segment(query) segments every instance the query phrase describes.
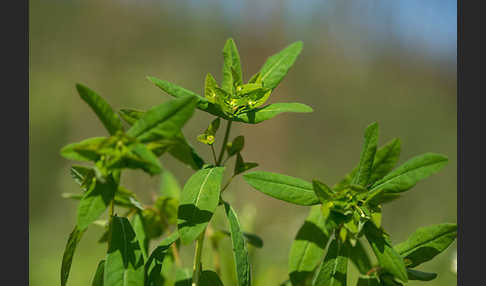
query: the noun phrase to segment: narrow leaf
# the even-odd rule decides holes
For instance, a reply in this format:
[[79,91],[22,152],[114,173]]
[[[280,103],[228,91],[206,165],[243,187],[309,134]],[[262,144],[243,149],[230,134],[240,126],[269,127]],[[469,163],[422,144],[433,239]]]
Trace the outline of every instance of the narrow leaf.
[[104,284],[104,279],[103,281],[104,273],[104,268],[105,260],[101,260],[98,265],[92,282],[92,286],[103,286]]
[[379,133],[378,125],[376,122],[371,124],[366,128],[364,137],[365,139],[362,151],[360,156],[360,160],[356,174],[355,174],[351,183],[356,184],[363,186],[367,186],[368,182],[370,179],[372,172],[372,168],[377,146],[378,137]]
[[120,118],[118,116],[111,107],[105,100],[92,90],[81,84],[76,84],[76,88],[81,98],[91,107],[105,127],[108,131],[110,135],[114,135],[118,131],[123,129]]
[[95,161],[99,160],[99,155],[95,151],[100,145],[103,142],[108,138],[105,137],[95,137],[89,138],[84,140],[80,142],[72,143],[67,145],[62,148],[60,153],[64,158],[77,161]]
[[67,283],[70,271],[73,258],[76,248],[84,233],[84,230],[81,230],[76,226],[71,233],[68,239],[63,256],[62,260],[61,273],[61,286],[65,286]]
[[136,235],[128,219],[121,217],[115,216],[112,218],[111,231],[111,238],[109,242],[109,247],[104,268],[104,286],[139,286],[144,285],[144,262],[140,250],[139,243],[137,242]]
[[411,269],[407,269],[408,279],[410,280],[429,281],[430,281],[436,278],[437,276],[437,274],[436,273],[432,273],[424,272],[416,270]]
[[170,138],[178,134],[183,126],[192,115],[194,111],[196,100],[194,97],[185,97],[183,98],[170,100],[150,109],[127,131],[127,135],[138,138],[142,142],[146,142],[155,141],[159,139]]
[[[221,86],[222,89],[229,93],[233,93],[234,83],[242,84],[242,75],[240,59],[238,51],[233,39],[229,38],[227,41],[223,49],[223,56],[224,60],[223,71],[223,78]],[[233,73],[235,76],[234,78]]]
[[85,192],[78,206],[77,217],[77,225],[80,230],[84,230],[93,222],[98,219],[101,215],[106,209],[111,200],[113,200],[117,186],[112,177],[110,175],[104,183],[97,179],[93,179],[93,181],[88,191]]
[[256,124],[272,118],[281,113],[288,112],[308,113],[314,110],[310,107],[301,103],[273,103],[260,108],[257,108],[251,111],[237,115],[233,120],[236,121],[253,124]]
[[313,189],[321,204],[323,204],[331,200],[333,195],[333,191],[325,184],[317,180],[313,180],[312,183],[313,185]]
[[408,262],[406,267],[414,267],[420,265],[420,264],[430,260],[449,247],[449,245],[453,243],[457,235],[457,225],[450,223],[441,224],[419,228],[405,241],[395,246],[395,250]]
[[304,281],[309,278],[314,270],[322,259],[329,238],[325,229],[325,219],[323,216],[319,205],[311,207],[309,214],[304,223],[300,228],[292,244],[289,256],[288,270],[290,279],[294,285],[299,285]]
[[392,247],[388,237],[382,230],[377,228],[373,223],[367,222],[364,227],[364,232],[366,237],[372,248],[374,253],[377,258],[381,268],[382,268],[402,281],[407,283],[408,278],[404,262],[402,258]]
[[230,226],[230,231],[233,249],[233,253],[236,267],[237,279],[237,285],[242,286],[251,285],[251,271],[249,262],[248,257],[248,252],[243,234],[236,214],[232,208],[229,204],[225,202],[224,204],[227,218]]
[[381,179],[392,170],[398,161],[401,151],[401,143],[400,139],[396,138],[387,143],[376,152],[374,160],[372,169],[372,173],[368,184],[372,184],[378,180]]
[[145,111],[133,109],[120,109],[119,113],[121,118],[131,126],[138,120],[142,117],[145,112]]
[[428,153],[412,158],[372,185],[371,190],[382,189],[388,192],[401,192],[406,191],[413,187],[417,182],[428,177],[437,172],[444,167],[448,160],[445,156],[433,153]]
[[278,53],[268,58],[263,66],[260,71],[262,81],[265,87],[273,89],[280,83],[296,60],[302,49],[303,43],[299,41],[292,44],[288,46]]
[[176,271],[176,281],[175,286],[191,286],[192,280],[192,272],[190,269],[186,268],[178,268]]
[[313,190],[312,184],[304,180],[280,174],[260,171],[261,172],[253,172],[243,175],[243,177],[247,183],[257,190],[262,192],[272,197],[291,203],[299,205],[311,205],[318,204],[319,200]]
[[189,166],[194,170],[198,170],[202,168],[204,164],[204,160],[199,156],[193,147],[189,144],[181,132],[175,137],[176,143],[169,150],[169,154],[181,162]]
[[331,242],[325,258],[321,264],[318,273],[313,282],[312,285],[319,286],[345,286],[347,283],[347,270],[348,258],[347,249],[339,240],[335,239]]
[[189,178],[184,187],[181,196],[180,204],[178,210],[178,229],[182,243],[187,244],[195,240],[200,233],[204,230],[212,216],[219,202],[220,189],[224,171],[224,167],[210,167],[212,168],[201,169]]

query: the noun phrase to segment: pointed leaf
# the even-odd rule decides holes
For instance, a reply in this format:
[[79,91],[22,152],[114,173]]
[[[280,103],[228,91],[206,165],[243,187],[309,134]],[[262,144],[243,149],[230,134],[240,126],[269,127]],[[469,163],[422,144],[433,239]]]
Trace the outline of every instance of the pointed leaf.
[[371,190],[383,189],[388,192],[401,192],[406,191],[413,187],[417,182],[428,177],[433,174],[436,173],[446,165],[448,160],[445,156],[433,153],[427,153],[422,155],[412,158],[372,185]]
[[101,215],[106,209],[111,200],[113,200],[117,186],[112,177],[110,175],[104,183],[97,179],[94,179],[90,186],[89,190],[85,192],[78,206],[77,217],[77,225],[80,230],[84,230],[93,222],[98,219]]
[[364,232],[366,237],[372,248],[374,253],[377,258],[381,268],[393,275],[397,278],[404,282],[408,282],[408,278],[404,262],[401,256],[394,250],[388,237],[382,230],[377,228],[373,223],[367,222],[364,227]]
[[114,135],[118,131],[123,129],[120,118],[118,116],[111,107],[105,100],[92,90],[81,84],[76,84],[76,88],[81,98],[91,107],[103,124],[108,131],[110,135]]
[[141,253],[139,243],[137,242],[136,235],[127,218],[115,216],[112,218],[111,231],[111,238],[109,242],[109,247],[104,268],[104,286],[137,286],[144,285],[144,262]]
[[430,281],[436,278],[437,276],[437,274],[436,273],[432,273],[424,272],[416,270],[411,269],[407,269],[408,279],[410,280],[429,281]]
[[194,97],[186,97],[178,99],[174,99],[161,104],[149,110],[127,131],[127,135],[138,138],[142,142],[147,142],[154,141],[165,138],[170,138],[178,134],[183,126],[192,115],[194,111],[196,100]]
[[293,177],[275,173],[259,171],[260,172],[253,172],[243,175],[243,177],[247,183],[257,190],[262,192],[272,197],[291,203],[299,205],[311,205],[318,204],[319,200],[313,190],[312,184],[304,180]]
[[169,150],[169,154],[181,162],[189,166],[194,170],[198,170],[202,168],[204,164],[204,160],[199,156],[193,147],[189,144],[181,132],[175,137],[176,143]]
[[396,138],[388,142],[384,146],[377,150],[374,160],[372,169],[372,173],[368,184],[372,184],[378,180],[381,179],[392,170],[398,161],[401,151],[401,143],[400,139]]
[[120,109],[119,113],[121,118],[131,126],[144,115],[145,111],[133,109]]
[[449,247],[449,245],[453,243],[457,235],[457,224],[445,223],[431,226],[418,228],[407,240],[395,246],[395,250],[403,257],[407,263],[407,267],[414,267],[420,265],[420,264],[430,260]]
[[302,49],[303,45],[302,41],[298,41],[288,46],[278,53],[268,58],[263,66],[260,71],[261,77],[265,87],[273,89],[280,83],[296,60]]
[[369,125],[366,129],[364,137],[365,137],[365,141],[363,146],[357,171],[353,178],[351,182],[353,184],[357,184],[363,186],[367,186],[367,185],[372,173],[372,168],[377,146],[378,137],[379,133],[378,125],[376,122]]
[[272,118],[281,113],[288,112],[308,113],[314,110],[310,107],[301,103],[273,103],[260,108],[257,108],[251,111],[237,115],[233,120],[236,121],[253,124],[256,124]]
[[[229,93],[233,93],[234,83],[242,84],[242,75],[240,59],[238,51],[233,39],[229,38],[227,41],[223,49],[223,56],[224,60],[223,71],[223,78],[221,86],[222,89]],[[232,77],[234,73],[235,77]]]
[[201,169],[189,178],[184,187],[181,196],[180,204],[178,210],[178,229],[182,243],[187,244],[195,240],[200,233],[204,230],[212,216],[219,202],[219,198],[224,169],[224,167],[209,167],[211,168]]
[[141,249],[144,260],[147,260],[148,256],[149,238],[149,237],[146,232],[146,230],[144,224],[143,217],[140,212],[138,212],[133,215],[132,223],[134,232],[136,236],[136,239],[139,244],[140,249]]
[[304,281],[309,278],[314,270],[322,259],[329,237],[326,233],[325,226],[325,219],[321,213],[320,206],[316,205],[316,206],[311,207],[309,214],[304,223],[300,228],[292,244],[289,256],[288,270],[290,279],[294,285],[299,285]]
[[312,182],[313,186],[313,189],[321,204],[323,204],[330,201],[331,200],[333,195],[333,191],[325,184],[317,180],[313,180]]
[[244,236],[242,231],[236,214],[233,209],[229,204],[225,202],[224,204],[227,218],[229,223],[232,243],[233,249],[233,254],[235,262],[237,277],[237,286],[244,286],[251,285],[251,271],[248,256],[248,252],[245,241]]
[[347,282],[347,269],[348,259],[347,248],[340,242],[335,238],[331,243],[325,258],[321,264],[318,273],[313,282],[312,285],[319,286],[345,286]]
[[240,136],[242,135],[235,137],[232,142],[227,144],[227,148],[228,156],[230,157],[242,151],[244,147],[244,136]]
[[104,268],[105,260],[101,260],[98,265],[96,270],[95,275],[92,282],[92,286],[103,286],[104,284],[104,279],[103,281],[104,275]]
[[95,161],[99,160],[99,154],[95,151],[100,145],[103,142],[108,138],[105,137],[95,137],[89,138],[84,140],[80,142],[72,143],[67,145],[62,148],[60,153],[64,158],[77,161]]
[[253,162],[244,162],[244,161],[240,153],[237,154],[237,159],[235,164],[234,175],[237,175],[249,170],[258,166],[258,164]]
[[61,286],[65,286],[67,283],[74,254],[77,246],[82,237],[84,230],[81,230],[76,226],[71,233],[68,239],[63,256],[62,260],[61,273]]

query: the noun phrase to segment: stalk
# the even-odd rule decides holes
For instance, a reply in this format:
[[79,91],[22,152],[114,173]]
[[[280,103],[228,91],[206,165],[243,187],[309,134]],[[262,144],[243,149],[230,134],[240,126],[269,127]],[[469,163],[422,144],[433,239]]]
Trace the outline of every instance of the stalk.
[[226,128],[225,134],[222,146],[221,145],[221,149],[218,160],[216,165],[218,166],[220,165],[224,155],[224,153],[229,136],[230,130],[231,130],[232,120],[228,120],[228,122]]
[[196,242],[195,256],[194,260],[193,273],[193,279],[192,286],[197,286],[199,282],[199,279],[201,271],[201,262],[203,246],[206,229],[204,229],[204,230],[198,238]]

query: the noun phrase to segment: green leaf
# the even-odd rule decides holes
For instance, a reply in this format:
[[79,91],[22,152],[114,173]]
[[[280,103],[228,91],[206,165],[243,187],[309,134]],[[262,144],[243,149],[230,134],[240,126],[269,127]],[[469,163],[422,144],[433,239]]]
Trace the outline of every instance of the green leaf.
[[413,187],[417,182],[430,176],[431,175],[436,173],[446,165],[448,160],[445,156],[433,153],[428,153],[414,157],[397,168],[380,180],[376,182],[372,185],[371,190],[382,189],[388,192],[401,192],[406,191]]
[[144,115],[145,111],[141,110],[131,109],[120,109],[120,111],[118,112],[121,118],[131,126]]
[[60,152],[63,157],[70,160],[81,161],[95,161],[99,160],[99,155],[95,150],[99,148],[100,144],[106,140],[106,137],[92,137],[94,138],[89,138],[79,142],[69,144],[63,147]]
[[186,268],[178,268],[176,272],[176,281],[175,286],[191,286],[192,280],[192,272],[190,269]]
[[288,270],[290,279],[294,285],[299,285],[311,276],[312,273],[322,259],[329,237],[325,228],[325,219],[321,213],[320,206],[316,205],[316,206],[311,207],[309,214],[304,223],[300,228],[292,244],[289,256]]
[[347,282],[347,270],[348,258],[347,249],[339,240],[335,239],[331,242],[325,258],[321,264],[319,268],[318,273],[313,282],[312,285],[319,286],[345,286]]
[[227,41],[223,49],[223,56],[224,60],[223,71],[223,78],[221,86],[222,89],[229,93],[233,93],[233,89],[234,85],[242,85],[242,75],[240,59],[238,51],[233,39],[229,38]]
[[211,145],[214,143],[215,139],[215,135],[220,125],[220,119],[219,117],[215,119],[214,119],[209,126],[205,131],[204,134],[199,135],[197,138],[197,140],[204,144]]
[[130,146],[130,153],[126,153],[124,157],[114,166],[120,168],[141,169],[151,175],[159,174],[163,170],[159,160],[155,154],[147,148],[143,143],[137,143]]
[[111,238],[109,242],[109,247],[104,268],[104,286],[139,286],[144,285],[144,263],[139,244],[137,241],[135,233],[127,218],[115,216],[112,218],[111,229]]
[[314,205],[319,203],[319,200],[315,194],[311,183],[297,178],[275,173],[259,171],[260,172],[253,172],[243,175],[243,177],[247,183],[257,190],[262,192],[272,197],[291,203],[299,205]]
[[168,256],[171,245],[176,242],[179,238],[178,232],[173,232],[172,234],[162,240],[158,247],[153,250],[150,256],[145,265],[145,269],[147,276],[148,282],[147,280],[148,286],[166,285],[162,283],[165,279],[163,273],[163,266],[167,267],[167,255],[170,259],[170,255]]
[[425,262],[430,260],[443,251],[453,243],[457,235],[457,224],[445,223],[431,226],[418,228],[407,240],[395,246],[395,250],[408,262],[406,267],[415,267]]
[[76,226],[71,233],[68,239],[63,256],[62,260],[61,273],[61,286],[65,286],[67,283],[70,271],[73,258],[76,248],[84,233],[84,230],[81,230]]
[[147,260],[148,256],[149,238],[149,236],[147,235],[143,219],[143,217],[140,212],[138,212],[133,215],[132,224],[136,237],[136,239],[142,252],[142,253],[144,260]]
[[169,154],[181,162],[189,166],[194,170],[198,170],[202,168],[204,164],[204,160],[199,156],[193,147],[189,144],[181,132],[175,137],[176,143],[169,150]]
[[89,187],[91,183],[93,178],[96,176],[95,171],[91,168],[86,167],[82,166],[72,166],[70,170],[71,177],[73,178],[76,183],[80,186],[83,191],[86,191]]
[[293,43],[285,48],[277,54],[273,55],[267,59],[260,71],[261,77],[261,81],[263,81],[265,87],[273,89],[280,83],[296,60],[302,49],[303,45],[304,44],[300,41]]
[[371,175],[368,184],[372,184],[378,180],[381,179],[392,170],[398,161],[401,151],[401,143],[400,139],[396,138],[391,140],[391,141],[387,143],[376,152],[373,164]]
[[365,136],[365,141],[363,147],[360,157],[360,161],[358,165],[358,169],[351,182],[353,184],[357,184],[363,186],[367,186],[369,180],[372,174],[372,169],[373,163],[375,156],[376,151],[379,132],[378,124],[376,122],[371,124],[366,128],[364,138]]
[[348,242],[347,241],[349,252],[349,258],[358,269],[361,274],[366,274],[372,267],[372,265],[369,256],[361,242],[357,240],[356,244],[357,245],[353,246]]
[[321,204],[325,204],[325,203],[330,201],[331,200],[334,193],[327,185],[317,180],[313,180],[312,183],[315,194],[318,198]]
[[221,280],[218,275],[213,271],[209,270],[205,270],[201,272],[201,275],[199,279],[199,285],[202,286],[223,286],[223,284]]
[[118,131],[123,129],[120,119],[110,106],[105,100],[92,90],[81,84],[76,84],[76,88],[81,98],[91,107],[103,124],[108,131],[110,135],[114,135]]
[[301,103],[273,103],[265,106],[261,108],[257,108],[248,112],[237,115],[233,120],[236,121],[253,124],[256,124],[272,118],[281,113],[288,112],[308,113],[313,111],[311,107]]
[[158,79],[154,77],[146,77],[153,83],[158,87],[170,95],[177,98],[189,96],[196,98],[197,102],[197,108],[204,111],[214,115],[219,116],[223,118],[228,119],[221,110],[219,106],[210,102],[205,98],[193,92],[176,85],[163,80]]
[[235,165],[234,171],[234,175],[237,175],[247,171],[254,168],[258,166],[258,164],[253,162],[244,162],[244,161],[240,153],[237,154],[237,159]]
[[379,281],[375,278],[366,278],[360,277],[358,280],[357,285],[355,286],[379,286],[381,285]]
[[242,135],[235,137],[232,142],[227,144],[227,148],[228,156],[230,157],[242,151],[244,147],[244,136],[240,136]]
[[97,179],[93,179],[89,189],[84,193],[82,198],[78,206],[77,217],[77,225],[80,230],[84,230],[93,222],[98,219],[108,206],[109,202],[114,198],[117,186],[112,177],[113,176],[109,176],[105,182],[101,182],[101,181]]
[[436,273],[432,273],[424,272],[416,270],[411,269],[407,269],[408,279],[410,280],[429,281],[430,281],[436,278],[437,276],[437,274]]
[[251,285],[251,271],[248,256],[248,252],[243,234],[236,214],[233,209],[229,204],[225,202],[224,205],[226,213],[230,228],[230,231],[233,249],[233,253],[236,267],[237,279],[237,285],[240,286]]
[[213,76],[209,73],[206,75],[205,82],[205,87],[204,94],[206,99],[211,103],[216,103],[217,98],[216,97],[216,93],[215,89],[219,86]]
[[170,100],[152,108],[145,113],[127,132],[127,135],[138,138],[142,142],[149,142],[159,140],[157,139],[171,138],[178,134],[182,127],[193,114],[196,102],[195,97],[182,97],[184,98]]
[[165,196],[179,200],[180,198],[181,188],[177,180],[173,174],[167,170],[166,170],[161,174],[160,193],[160,194]]
[[103,286],[104,284],[103,278],[104,276],[104,268],[105,260],[101,260],[98,265],[96,270],[95,275],[92,282],[92,286]]
[[374,253],[377,258],[381,268],[393,275],[397,278],[404,282],[408,282],[408,278],[405,265],[403,260],[401,256],[394,250],[388,237],[382,230],[377,228],[373,223],[367,222],[364,227],[364,232],[366,237],[372,248]]
[[209,167],[211,168],[202,169],[193,174],[186,183],[182,191],[180,203],[178,210],[178,229],[182,243],[187,244],[195,240],[200,233],[204,230],[212,216],[219,202],[219,198],[224,169],[224,167]]

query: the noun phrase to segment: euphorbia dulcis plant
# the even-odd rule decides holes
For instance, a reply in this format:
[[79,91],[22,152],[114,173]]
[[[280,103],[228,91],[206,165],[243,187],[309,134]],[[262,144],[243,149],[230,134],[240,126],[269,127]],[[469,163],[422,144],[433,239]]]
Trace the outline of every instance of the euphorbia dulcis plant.
[[[244,83],[238,50],[233,40],[229,39],[224,46],[222,78],[220,85],[210,73],[206,75],[203,96],[169,82],[152,77],[147,78],[165,92],[175,97],[145,111],[125,108],[116,111],[97,93],[81,84],[76,85],[78,93],[94,112],[108,132],[107,136],[90,138],[65,146],[60,153],[68,159],[89,164],[71,166],[71,176],[80,187],[81,193],[66,193],[65,197],[79,200],[76,225],[69,237],[63,257],[61,271],[61,285],[66,286],[76,247],[86,230],[93,225],[104,228],[104,233],[98,242],[107,244],[106,256],[98,263],[91,285],[118,286],[194,285],[222,285],[218,246],[221,239],[231,239],[234,261],[235,281],[227,281],[228,285],[251,286],[252,279],[248,248],[264,246],[261,238],[242,229],[236,211],[223,196],[235,176],[246,173],[243,177],[250,186],[270,196],[293,204],[310,206],[310,214],[298,231],[290,250],[288,279],[282,285],[346,285],[348,261],[352,262],[362,274],[356,285],[401,285],[409,280],[432,280],[437,274],[418,271],[415,267],[431,259],[444,250],[456,239],[456,224],[442,224],[418,229],[408,240],[393,246],[381,223],[382,205],[400,197],[401,193],[410,189],[419,181],[439,171],[447,162],[446,156],[430,153],[415,157],[394,169],[400,153],[400,141],[396,138],[378,149],[378,126],[375,122],[366,129],[364,146],[359,163],[344,179],[331,187],[316,179],[311,182],[286,175],[266,172],[246,172],[259,164],[243,160],[244,136],[239,135],[230,140],[231,123],[258,124],[285,112],[307,113],[313,110],[303,103],[265,103],[288,72],[302,50],[302,42],[293,43],[278,53],[268,58],[260,70]],[[150,203],[141,203],[134,193],[121,185],[121,176],[125,169],[138,169],[152,176],[161,176],[161,193]],[[181,130],[194,113],[195,108],[216,116],[196,139],[211,149],[212,157],[205,161],[187,141]],[[193,169],[194,173],[181,188],[176,178],[159,161],[166,153]],[[195,243],[195,251],[191,269],[185,268],[179,254],[181,248]],[[222,208],[226,216],[228,229],[216,229],[211,221],[217,208]],[[202,265],[203,247],[205,241],[210,241],[214,259],[213,265]],[[368,242],[378,262],[372,263],[363,245],[364,241]],[[222,121],[227,121],[222,141],[217,140],[217,133]],[[218,156],[214,148],[215,142],[221,142]],[[231,158],[235,158],[233,169],[227,168]],[[229,179],[223,184],[224,173],[230,173]],[[107,219],[101,218],[107,209]]]

